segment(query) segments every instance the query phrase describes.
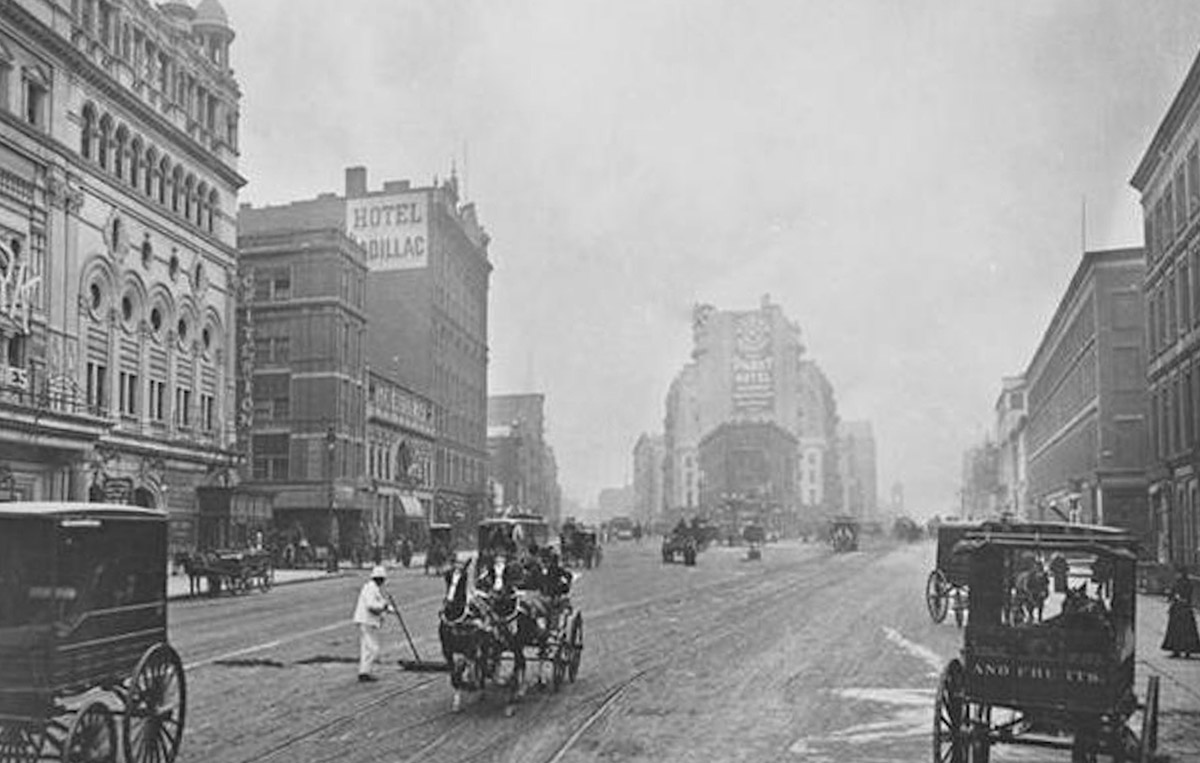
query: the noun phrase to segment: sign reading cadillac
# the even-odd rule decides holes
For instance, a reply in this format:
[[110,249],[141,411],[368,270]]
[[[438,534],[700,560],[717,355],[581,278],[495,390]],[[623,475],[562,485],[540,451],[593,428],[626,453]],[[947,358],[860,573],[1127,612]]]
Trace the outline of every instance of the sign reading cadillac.
[[421,191],[408,193],[369,196],[347,200],[346,230],[349,236],[354,239],[367,251],[367,267],[374,272],[425,268],[428,262],[428,209],[426,192]]

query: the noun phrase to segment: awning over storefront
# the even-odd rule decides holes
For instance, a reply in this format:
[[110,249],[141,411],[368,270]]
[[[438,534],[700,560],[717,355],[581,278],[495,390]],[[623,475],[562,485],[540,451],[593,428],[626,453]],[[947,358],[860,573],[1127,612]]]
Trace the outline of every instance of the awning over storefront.
[[405,516],[411,518],[420,519],[424,519],[424,512],[420,503],[414,496],[408,495],[401,495],[400,500]]

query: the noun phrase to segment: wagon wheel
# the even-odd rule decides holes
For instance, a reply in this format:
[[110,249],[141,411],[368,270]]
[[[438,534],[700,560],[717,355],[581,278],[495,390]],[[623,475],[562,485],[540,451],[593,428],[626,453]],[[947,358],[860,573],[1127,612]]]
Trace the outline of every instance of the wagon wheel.
[[572,683],[576,680],[582,656],[584,637],[583,621],[581,612],[577,612],[571,620],[567,635],[569,660],[567,675],[568,680]]
[[10,724],[0,723],[0,763],[35,763],[39,760],[45,734],[45,730],[42,724],[38,723],[19,722]]
[[62,763],[115,763],[117,758],[117,738],[115,722],[108,707],[100,702],[92,702],[75,715],[62,749],[61,759]]
[[558,692],[568,672],[571,659],[568,646],[564,639],[560,637],[556,644],[552,660],[552,691]]
[[970,736],[968,748],[968,760],[972,763],[989,763],[991,743],[990,733],[991,729],[991,708],[987,705],[976,703],[967,703],[967,714],[970,719],[968,732]]
[[965,681],[964,669],[961,663],[957,659],[951,660],[942,673],[935,702],[933,725],[933,763],[967,763],[968,741],[967,717],[964,697]]
[[274,581],[274,570],[273,566],[267,566],[262,573],[259,583],[259,589],[265,592],[268,591],[272,588]]
[[939,569],[935,569],[928,575],[925,593],[926,604],[931,618],[935,623],[942,623],[946,616],[948,608],[948,583],[943,573]]
[[183,733],[186,705],[186,684],[182,663],[174,649],[165,643],[152,646],[140,659],[129,682],[124,719],[124,744],[125,760],[130,763],[172,763],[178,751]]
[[1158,736],[1159,697],[1160,689],[1158,676],[1151,676],[1148,682],[1146,699],[1144,707],[1142,733],[1140,739],[1139,762],[1144,763],[1152,763],[1156,756]]

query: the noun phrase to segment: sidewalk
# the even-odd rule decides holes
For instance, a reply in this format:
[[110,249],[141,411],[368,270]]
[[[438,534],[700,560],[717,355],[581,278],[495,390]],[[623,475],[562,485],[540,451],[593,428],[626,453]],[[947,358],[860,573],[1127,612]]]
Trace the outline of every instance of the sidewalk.
[[[1137,674],[1135,690],[1139,700],[1144,700],[1147,680],[1152,675],[1160,676],[1159,752],[1175,762],[1200,760],[1200,656],[1189,659],[1173,659],[1160,649],[1167,622],[1167,603],[1162,596],[1139,595],[1137,625]],[[1140,717],[1135,722],[1140,725]]]
[[[357,567],[348,562],[341,562],[338,573],[329,573],[322,568],[274,569],[273,585],[277,586],[316,581],[338,577],[368,574],[373,565]],[[208,596],[208,581],[200,578],[196,583],[198,589],[195,594],[192,593],[188,576],[182,572],[173,573],[168,569],[167,586],[167,596],[169,600]],[[393,560],[385,559],[384,566],[388,569],[389,575],[402,572],[406,569]],[[424,563],[424,553],[418,553],[413,555],[409,569],[421,570]]]

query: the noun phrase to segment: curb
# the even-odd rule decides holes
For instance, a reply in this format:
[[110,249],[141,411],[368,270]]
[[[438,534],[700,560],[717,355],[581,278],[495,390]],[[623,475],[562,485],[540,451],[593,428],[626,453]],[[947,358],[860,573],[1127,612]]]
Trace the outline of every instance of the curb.
[[[323,573],[318,577],[309,577],[286,580],[275,580],[272,584],[272,588],[307,583],[317,582],[352,576],[354,571],[346,570],[340,570],[336,573]],[[209,599],[219,598],[221,595],[212,596],[206,591],[194,594],[188,591],[173,594],[168,593],[166,597],[168,601]]]

